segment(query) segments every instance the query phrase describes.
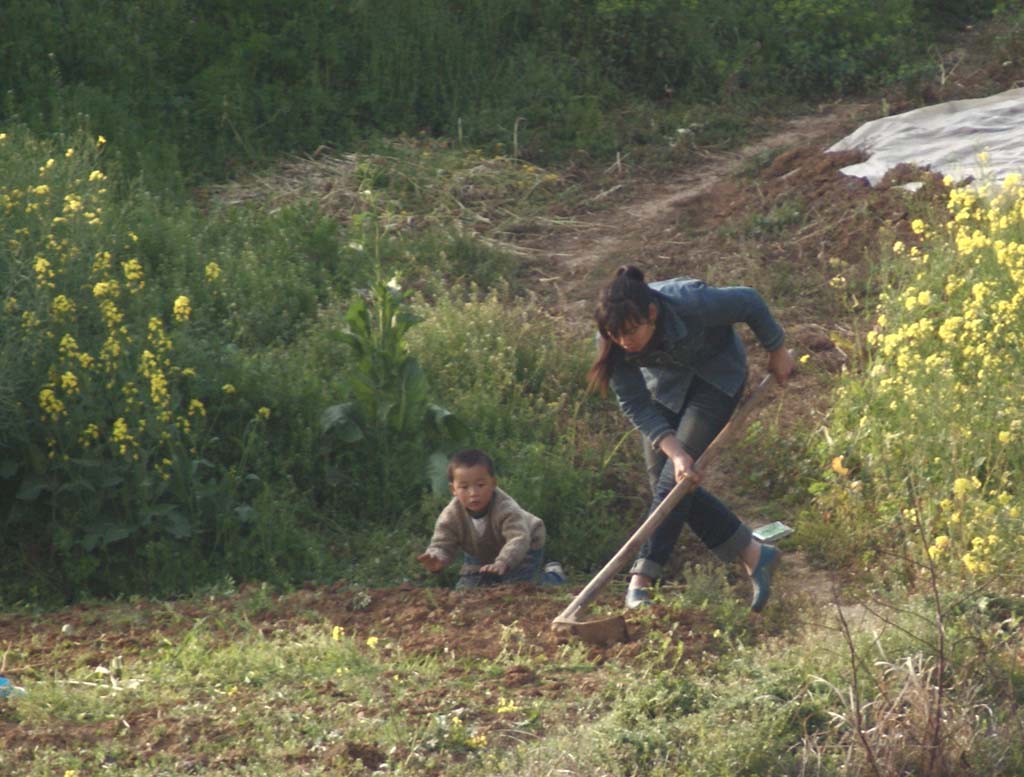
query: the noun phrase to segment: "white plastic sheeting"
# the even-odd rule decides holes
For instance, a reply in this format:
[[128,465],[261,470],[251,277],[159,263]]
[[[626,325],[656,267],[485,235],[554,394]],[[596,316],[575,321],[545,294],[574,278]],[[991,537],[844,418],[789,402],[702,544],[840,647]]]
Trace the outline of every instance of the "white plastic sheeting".
[[841,168],[843,173],[867,179],[872,186],[878,184],[888,170],[902,163],[912,164],[952,178],[957,183],[969,177],[979,181],[1001,182],[1009,172],[1024,174],[1024,88],[1017,88],[984,98],[959,100],[929,106],[868,122],[827,150],[831,152],[859,149],[869,154],[867,161]]

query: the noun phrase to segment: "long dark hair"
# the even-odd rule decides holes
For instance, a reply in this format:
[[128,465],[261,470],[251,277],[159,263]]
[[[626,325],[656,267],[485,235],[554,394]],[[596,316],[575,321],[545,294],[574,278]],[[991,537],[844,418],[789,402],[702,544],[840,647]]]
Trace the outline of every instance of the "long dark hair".
[[606,396],[611,374],[611,357],[619,347],[611,338],[633,325],[648,321],[650,305],[654,303],[654,295],[645,281],[643,272],[635,266],[623,265],[618,268],[613,277],[600,292],[594,313],[594,317],[601,338],[599,352],[587,375],[589,389]]

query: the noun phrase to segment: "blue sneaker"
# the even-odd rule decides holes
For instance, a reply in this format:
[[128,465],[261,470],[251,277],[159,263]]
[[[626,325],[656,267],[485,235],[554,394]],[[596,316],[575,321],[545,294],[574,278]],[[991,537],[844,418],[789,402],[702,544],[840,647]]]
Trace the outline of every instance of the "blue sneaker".
[[751,604],[751,610],[756,613],[762,610],[770,597],[772,576],[781,560],[781,553],[775,545],[763,544],[758,562],[751,576],[753,587],[753,598]]
[[625,597],[625,606],[629,609],[634,609],[645,606],[650,606],[652,602],[648,590],[644,588],[628,588]]

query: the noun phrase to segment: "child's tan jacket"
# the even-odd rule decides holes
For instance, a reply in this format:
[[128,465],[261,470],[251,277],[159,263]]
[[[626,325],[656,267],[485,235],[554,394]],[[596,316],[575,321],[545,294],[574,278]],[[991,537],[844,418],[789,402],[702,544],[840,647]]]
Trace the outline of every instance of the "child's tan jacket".
[[[515,569],[525,558],[528,551],[543,547],[546,540],[546,531],[543,520],[520,507],[513,498],[496,487],[490,510],[484,518],[474,519],[456,498],[452,499],[438,517],[430,544],[426,552],[447,562],[451,562],[459,550],[473,556],[484,565],[500,560],[506,563],[509,570]],[[463,565],[462,574],[477,572],[478,567]],[[473,526],[473,521],[484,521],[483,532],[478,532]]]

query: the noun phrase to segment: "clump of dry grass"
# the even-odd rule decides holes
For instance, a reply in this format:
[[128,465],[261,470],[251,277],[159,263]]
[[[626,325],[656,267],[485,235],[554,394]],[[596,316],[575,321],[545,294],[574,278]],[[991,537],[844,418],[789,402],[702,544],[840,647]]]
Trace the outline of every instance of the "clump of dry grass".
[[561,175],[508,156],[484,157],[479,151],[454,149],[442,141],[404,138],[390,141],[385,153],[348,154],[338,155],[323,149],[305,158],[289,158],[266,171],[207,190],[211,201],[222,206],[257,205],[272,211],[300,202],[315,203],[321,211],[347,225],[357,215],[370,213],[387,232],[445,228],[460,234],[470,232],[483,240],[512,248],[520,235],[571,223],[549,215],[558,199],[566,195],[566,181]]
[[257,205],[272,212],[299,202],[315,202],[322,211],[346,222],[351,213],[359,207],[357,169],[361,160],[357,154],[335,155],[317,154],[309,157],[286,159],[268,171],[247,176],[243,179],[212,187],[206,191],[212,201],[223,206]]
[[980,740],[1005,741],[1006,732],[1001,732],[991,708],[979,701],[980,689],[977,685],[951,683],[951,678],[942,678],[941,663],[918,653],[895,661],[878,661],[875,665],[877,694],[869,701],[860,701],[855,685],[844,689],[823,680],[839,701],[838,710],[831,713],[833,721],[832,729],[805,740],[805,761],[819,761],[826,752],[840,750],[847,774],[880,776],[919,775],[923,777],[952,777],[969,771],[970,758]]

